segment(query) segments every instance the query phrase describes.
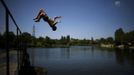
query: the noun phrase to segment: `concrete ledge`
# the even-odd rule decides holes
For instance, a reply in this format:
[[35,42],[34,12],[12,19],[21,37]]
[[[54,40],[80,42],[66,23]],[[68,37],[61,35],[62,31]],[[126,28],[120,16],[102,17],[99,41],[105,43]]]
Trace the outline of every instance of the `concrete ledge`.
[[45,68],[38,67],[34,67],[35,71],[37,75],[47,75],[48,70]]

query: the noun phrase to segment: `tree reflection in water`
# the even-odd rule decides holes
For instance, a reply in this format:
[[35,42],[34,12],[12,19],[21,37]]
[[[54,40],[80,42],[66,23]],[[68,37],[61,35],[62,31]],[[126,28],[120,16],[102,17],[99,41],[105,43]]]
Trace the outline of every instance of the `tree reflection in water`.
[[125,50],[120,49],[116,49],[115,52],[116,59],[119,64],[123,64],[128,63],[129,64],[134,65],[134,50],[124,49]]

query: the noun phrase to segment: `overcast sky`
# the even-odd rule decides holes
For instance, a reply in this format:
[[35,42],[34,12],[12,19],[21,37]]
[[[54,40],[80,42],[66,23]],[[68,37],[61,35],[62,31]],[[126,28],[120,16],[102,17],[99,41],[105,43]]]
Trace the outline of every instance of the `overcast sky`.
[[[134,29],[134,0],[4,0],[11,12],[20,28],[23,32],[27,32],[32,33],[32,28],[34,24],[36,28],[36,37],[43,36],[43,37],[48,36],[52,38],[59,38],[62,36],[70,35],[71,37],[76,38],[81,38],[79,39],[85,38],[89,39],[92,37],[96,38],[112,36],[113,37],[116,29],[121,28],[126,32]],[[48,24],[42,20],[38,23],[34,23],[33,19],[41,8],[45,10],[48,16],[49,16],[52,18],[56,16],[62,16],[61,23],[57,24],[57,31],[52,31]],[[3,7],[1,3],[0,4],[0,26],[1,32],[4,31],[5,17],[4,19],[5,12]],[[10,30],[13,31],[15,30],[12,21],[10,21]]]

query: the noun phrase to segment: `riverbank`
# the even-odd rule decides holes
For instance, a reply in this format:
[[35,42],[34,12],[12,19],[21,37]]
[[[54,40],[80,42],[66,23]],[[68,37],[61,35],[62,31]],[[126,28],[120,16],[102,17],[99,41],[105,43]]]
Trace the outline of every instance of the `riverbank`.
[[[9,53],[9,58],[10,56],[9,60],[10,58],[9,67],[9,74],[12,75],[17,75],[17,71],[18,71],[17,66],[18,65],[17,62],[17,51],[15,50],[10,50]],[[29,73],[31,75],[31,73],[34,73],[36,75],[47,75],[47,71],[48,72],[46,68],[31,66],[30,64],[29,66],[25,66],[27,67],[25,68],[20,71],[19,72],[23,72],[19,75],[24,75]],[[6,61],[6,50],[0,50],[0,61],[1,59],[0,64],[0,75],[7,75],[6,72],[7,74],[6,69],[7,69],[6,66],[7,66]]]
[[[16,75],[17,65],[17,63],[10,62],[10,75]],[[6,75],[6,63],[2,63],[4,64],[0,64],[0,74],[2,75]]]
[[[16,75],[17,65],[17,64],[16,60],[14,56],[17,56],[17,51],[13,50],[12,50],[8,53],[10,53],[10,61],[9,65],[10,63],[9,69],[10,67],[10,75]],[[0,64],[0,74],[2,75],[6,75],[6,51],[2,50],[1,52],[0,50],[0,61],[1,59]]]
[[100,44],[99,47],[104,48],[113,48],[126,49],[133,49],[134,51],[134,46],[122,45],[109,44]]

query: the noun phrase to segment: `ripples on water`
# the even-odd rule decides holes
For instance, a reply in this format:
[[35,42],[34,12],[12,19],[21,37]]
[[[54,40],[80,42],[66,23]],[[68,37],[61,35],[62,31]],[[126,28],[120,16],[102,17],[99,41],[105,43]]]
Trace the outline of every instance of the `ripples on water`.
[[69,48],[29,48],[28,51],[30,54],[30,58],[32,63],[36,66],[38,66],[43,67],[48,69],[48,75],[134,75],[134,50],[124,50],[106,49],[102,49],[91,46],[73,46]]

